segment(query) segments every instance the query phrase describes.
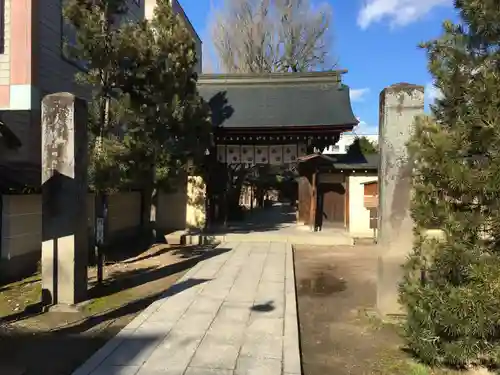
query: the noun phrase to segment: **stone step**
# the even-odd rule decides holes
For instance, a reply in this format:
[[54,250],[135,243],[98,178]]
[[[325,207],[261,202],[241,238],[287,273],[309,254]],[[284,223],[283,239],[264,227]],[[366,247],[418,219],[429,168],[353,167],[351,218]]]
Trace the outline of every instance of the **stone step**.
[[295,245],[313,245],[320,246],[341,245],[354,246],[354,239],[347,235],[337,234],[327,235],[317,234],[303,235],[305,236],[297,235],[269,234],[260,233],[229,233],[225,234],[216,235],[196,234],[184,234],[182,244],[190,245],[213,244],[219,244],[223,242],[272,242],[289,243]]
[[186,236],[187,232],[186,230],[177,230],[179,231],[172,232],[166,235],[165,236],[166,243],[170,245],[182,245],[183,243],[183,238]]

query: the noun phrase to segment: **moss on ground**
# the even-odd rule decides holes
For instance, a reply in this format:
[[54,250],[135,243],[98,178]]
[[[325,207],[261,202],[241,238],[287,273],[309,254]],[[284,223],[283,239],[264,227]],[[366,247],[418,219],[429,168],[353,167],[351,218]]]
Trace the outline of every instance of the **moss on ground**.
[[29,306],[39,302],[41,298],[41,287],[40,274],[36,274],[22,280],[14,282],[1,286],[0,287],[0,319],[5,318],[13,314],[17,314],[22,312]]

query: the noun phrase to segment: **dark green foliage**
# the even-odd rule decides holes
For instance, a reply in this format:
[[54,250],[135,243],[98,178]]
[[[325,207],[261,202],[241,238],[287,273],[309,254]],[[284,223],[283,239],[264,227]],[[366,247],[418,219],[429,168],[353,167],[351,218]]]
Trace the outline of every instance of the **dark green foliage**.
[[[484,364],[500,365],[500,89],[500,51],[500,2],[492,0],[463,0],[454,2],[462,20],[460,24],[444,23],[444,36],[439,39],[422,45],[427,49],[430,69],[442,94],[433,107],[433,118],[419,118],[416,122],[416,132],[408,146],[414,164],[412,215],[416,225],[414,249],[405,267],[405,277],[400,289],[401,301],[408,312],[405,334],[409,346],[424,362],[460,366]],[[432,238],[429,234],[430,227],[442,229],[442,235]]]
[[204,161],[205,151],[210,145],[211,130],[208,106],[198,94],[194,69],[197,60],[194,42],[182,19],[175,15],[168,0],[157,0],[153,21],[127,20],[127,0],[65,0],[64,12],[65,20],[75,28],[77,37],[76,45],[66,47],[70,56],[76,60],[86,61],[87,70],[79,73],[77,78],[80,83],[92,89],[90,132],[90,182],[93,189],[109,192],[132,187],[152,189],[158,185],[168,186],[170,180],[185,172],[190,159],[196,167]]
[[188,161],[197,166],[202,163],[211,141],[211,127],[208,104],[197,93],[197,76],[194,70],[197,61],[194,42],[181,18],[175,15],[168,0],[157,0],[153,21],[139,25],[129,38],[130,64],[120,86],[130,94],[132,107],[140,119],[130,125],[128,141],[135,153],[137,162],[142,164],[142,169],[149,169],[154,166],[154,181],[161,184],[188,168]]
[[377,146],[371,142],[368,138],[361,136],[362,137],[357,137],[354,142],[350,145],[347,151],[348,155],[363,155],[376,154],[378,151]]

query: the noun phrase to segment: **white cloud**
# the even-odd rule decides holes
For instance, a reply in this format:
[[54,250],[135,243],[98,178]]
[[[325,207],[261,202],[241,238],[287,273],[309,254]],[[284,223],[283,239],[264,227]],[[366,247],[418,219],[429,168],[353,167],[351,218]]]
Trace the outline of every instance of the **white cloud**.
[[357,134],[358,135],[374,135],[378,134],[378,130],[379,130],[377,125],[368,124],[367,122],[357,117],[359,124],[353,129],[353,133]]
[[369,88],[364,88],[360,89],[354,89],[350,90],[350,97],[351,101],[358,102],[362,101],[366,98],[364,97],[369,94],[370,90]]
[[441,6],[452,6],[452,0],[370,0],[365,0],[365,4],[361,9],[359,13],[357,22],[359,27],[366,29],[373,23],[379,22],[383,20],[388,20],[391,27],[405,26],[418,20],[430,12],[435,8]]

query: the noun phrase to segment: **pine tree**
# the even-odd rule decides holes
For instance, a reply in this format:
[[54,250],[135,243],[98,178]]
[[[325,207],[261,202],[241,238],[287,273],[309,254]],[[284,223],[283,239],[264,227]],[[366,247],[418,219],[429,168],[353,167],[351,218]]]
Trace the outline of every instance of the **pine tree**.
[[[88,127],[90,160],[89,171],[89,181],[96,194],[96,218],[105,218],[106,194],[122,188],[129,182],[130,170],[129,152],[126,145],[121,139],[119,129],[124,119],[131,116],[132,112],[127,108],[128,96],[118,85],[129,64],[129,46],[135,43],[129,39],[134,35],[130,30],[136,27],[125,19],[128,13],[127,0],[63,0],[63,13],[65,22],[74,29],[76,36],[76,43],[72,45],[65,42],[65,52],[85,69],[75,75],[77,82],[91,90],[92,95],[89,106],[90,112]],[[96,255],[99,283],[103,281],[104,255],[102,244],[96,244]]]
[[[415,246],[405,268],[405,277],[400,289],[401,301],[407,311],[405,335],[409,346],[424,362],[460,366],[500,364],[500,73],[500,3],[496,0],[455,0],[455,6],[461,17],[460,23],[445,22],[443,35],[438,39],[424,44],[429,58],[429,68],[442,95],[432,107],[433,116],[416,120],[416,132],[409,144],[409,150],[414,162],[412,214],[415,224]],[[427,229],[440,228],[443,236],[431,238]]]
[[205,153],[210,146],[211,138],[211,125],[208,105],[197,92],[197,75],[195,71],[197,60],[194,41],[182,19],[175,15],[169,0],[157,0],[152,22],[143,22],[136,30],[136,34],[130,47],[130,64],[120,85],[130,96],[131,104],[140,119],[129,127],[127,140],[138,164],[138,168],[152,199],[151,203],[154,207],[158,189],[170,185],[177,177],[187,171],[188,161],[192,161],[198,166],[204,161]]
[[348,155],[366,155],[375,154],[379,151],[376,149],[379,148],[366,137],[362,136],[361,137],[357,137],[354,142],[350,145],[347,151]]
[[118,129],[126,117],[131,115],[126,106],[126,98],[123,91],[117,84],[124,73],[125,68],[128,64],[128,52],[126,43],[134,44],[129,39],[133,33],[125,32],[133,26],[125,19],[128,12],[127,0],[64,0],[63,13],[65,22],[74,30],[76,38],[75,43],[71,44],[66,41],[64,48],[69,58],[79,63],[84,69],[76,74],[77,82],[91,91],[89,131],[90,177],[91,186],[99,193],[115,191],[128,182],[126,177],[128,165],[123,161],[126,150],[120,138]]

